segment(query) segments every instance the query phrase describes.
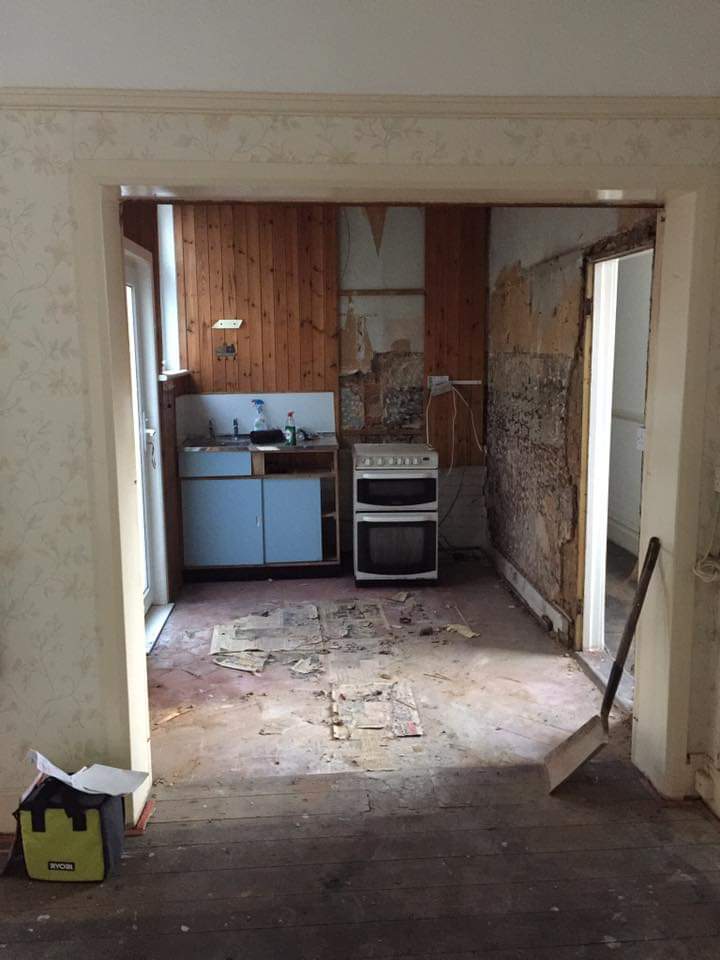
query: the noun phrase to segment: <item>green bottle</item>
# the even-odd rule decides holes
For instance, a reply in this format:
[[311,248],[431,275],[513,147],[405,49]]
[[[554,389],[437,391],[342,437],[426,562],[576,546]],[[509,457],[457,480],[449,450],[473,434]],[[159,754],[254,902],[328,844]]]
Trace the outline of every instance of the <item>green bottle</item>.
[[289,410],[285,427],[285,440],[287,445],[295,446],[297,442],[296,431],[296,427],[294,419],[294,412]]

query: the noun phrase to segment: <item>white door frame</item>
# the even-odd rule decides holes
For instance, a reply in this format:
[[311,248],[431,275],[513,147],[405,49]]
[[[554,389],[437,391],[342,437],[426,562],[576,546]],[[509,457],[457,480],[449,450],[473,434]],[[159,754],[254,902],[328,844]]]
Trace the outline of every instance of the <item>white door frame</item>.
[[[589,421],[587,443],[586,497],[584,566],[583,614],[579,621],[581,631],[580,644],[585,652],[601,652],[605,646],[605,614],[610,465],[612,432],[615,341],[618,301],[618,282],[620,261],[647,253],[653,247],[643,247],[618,253],[610,257],[588,261],[588,268],[592,274],[591,363],[589,390]],[[648,366],[647,353],[642,362]]]
[[582,627],[583,631],[582,644],[584,650],[593,652],[603,650],[605,630],[606,553],[614,359],[616,313],[617,307],[618,257],[592,262],[593,280],[590,394],[587,466],[587,502],[585,536],[584,587]]
[[[659,535],[662,547],[658,568],[649,592],[638,637],[633,760],[663,794],[679,797],[691,792],[695,773],[687,755],[695,590],[692,569],[697,553],[707,352],[714,288],[713,260],[719,224],[720,180],[714,166],[542,166],[527,161],[510,165],[355,164],[111,159],[75,161],[72,174],[79,306],[88,365],[89,410],[95,454],[92,475],[95,564],[107,574],[98,581],[96,603],[108,635],[102,674],[127,746],[127,766],[150,769],[147,675],[144,650],[136,638],[144,630],[136,568],[138,541],[133,496],[134,448],[129,412],[130,377],[122,279],[122,244],[118,213],[122,185],[177,187],[177,195],[187,197],[212,185],[213,197],[377,202],[580,203],[606,195],[611,184],[614,197],[630,194],[637,202],[665,203],[664,243],[650,351],[641,552],[650,535]],[[133,797],[131,816],[139,810],[148,789]]]
[[144,608],[146,615],[151,605],[165,605],[168,601],[168,586],[160,421],[153,259],[150,251],[127,239],[123,240],[125,283],[131,282],[135,291],[135,367],[141,396],[140,407],[145,420],[144,430],[144,441],[140,439],[138,453],[142,460],[138,474],[143,484],[142,494],[145,506],[145,535],[148,587],[144,597]]

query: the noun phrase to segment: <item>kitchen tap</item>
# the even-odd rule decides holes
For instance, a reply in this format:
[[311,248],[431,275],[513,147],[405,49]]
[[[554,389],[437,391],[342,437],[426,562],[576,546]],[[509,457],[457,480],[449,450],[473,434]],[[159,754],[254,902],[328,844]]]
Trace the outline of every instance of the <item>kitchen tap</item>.
[[209,417],[208,424],[208,430],[209,438],[214,441],[216,437],[213,419]]
[[240,435],[238,418],[233,418],[233,436],[238,439]]

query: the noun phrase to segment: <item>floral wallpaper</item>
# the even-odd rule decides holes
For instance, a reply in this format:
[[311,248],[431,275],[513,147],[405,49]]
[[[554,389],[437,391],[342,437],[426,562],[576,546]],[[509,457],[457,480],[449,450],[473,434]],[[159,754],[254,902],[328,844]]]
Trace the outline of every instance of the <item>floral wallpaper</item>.
[[[632,164],[648,160],[669,164],[720,164],[720,121],[709,119],[500,119],[291,116],[267,116],[4,110],[0,116],[0,490],[0,821],[29,777],[23,756],[31,744],[69,766],[106,757],[111,737],[105,712],[98,627],[94,607],[95,585],[88,486],[91,449],[87,431],[86,368],[93,358],[83,356],[76,317],[70,173],[74,159],[105,158],[338,163],[342,164],[495,165],[532,164],[559,167],[581,164]],[[717,404],[720,344],[714,342],[714,384],[708,401]]]

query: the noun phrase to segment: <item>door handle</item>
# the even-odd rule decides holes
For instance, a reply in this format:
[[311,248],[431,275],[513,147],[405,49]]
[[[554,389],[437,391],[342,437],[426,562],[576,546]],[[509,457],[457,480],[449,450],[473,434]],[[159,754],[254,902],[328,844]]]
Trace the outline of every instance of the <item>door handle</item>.
[[153,469],[157,468],[155,441],[157,431],[153,428],[145,428],[145,432],[146,446],[150,446],[151,456],[151,464]]

